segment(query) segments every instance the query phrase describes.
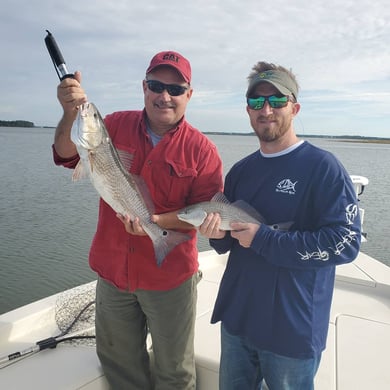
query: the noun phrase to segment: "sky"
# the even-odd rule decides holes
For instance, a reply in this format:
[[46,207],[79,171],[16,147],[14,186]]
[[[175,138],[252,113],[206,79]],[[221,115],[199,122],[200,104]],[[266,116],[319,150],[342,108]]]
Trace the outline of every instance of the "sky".
[[114,111],[143,108],[142,81],[151,58],[159,51],[175,49],[190,60],[192,67],[194,92],[186,113],[187,120],[202,131],[251,133],[246,107],[245,96],[248,75],[257,61],[266,61],[281,65],[292,70],[299,82],[301,110],[294,122],[296,133],[306,135],[339,135],[381,137],[390,138],[390,6],[388,0],[272,0],[149,0],[145,1],[125,0],[64,1],[40,0],[2,0],[0,7],[0,89],[0,120],[28,120],[39,126],[55,126],[63,113],[56,96],[58,79],[44,42],[47,29],[53,34],[64,57],[69,71],[81,70],[82,84],[90,101],[95,103],[103,116]]

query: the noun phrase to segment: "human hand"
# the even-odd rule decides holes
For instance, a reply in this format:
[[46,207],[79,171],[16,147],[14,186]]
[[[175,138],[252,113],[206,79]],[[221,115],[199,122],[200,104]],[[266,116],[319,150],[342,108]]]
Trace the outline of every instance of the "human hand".
[[57,97],[65,113],[73,113],[77,112],[77,108],[82,104],[87,102],[87,97],[85,92],[81,86],[81,72],[76,71],[73,78],[66,78],[58,85],[57,90]]
[[144,236],[148,234],[146,233],[141,225],[138,217],[135,218],[134,221],[131,221],[130,216],[117,213],[116,215],[119,220],[124,224],[125,230],[129,233],[133,235],[134,235]]
[[225,237],[226,233],[225,231],[219,229],[221,222],[221,218],[219,213],[209,213],[204,221],[199,227],[198,229],[201,234],[206,237],[210,239],[220,239],[224,237]]
[[180,229],[189,230],[194,229],[194,226],[185,222],[182,221],[177,218],[177,211],[172,211],[167,213],[159,214],[155,214],[151,215],[151,221],[156,224],[163,229]]
[[236,222],[232,222],[230,225],[231,229],[231,236],[239,241],[240,245],[246,248],[250,247],[254,237],[260,226],[259,224],[249,223]]

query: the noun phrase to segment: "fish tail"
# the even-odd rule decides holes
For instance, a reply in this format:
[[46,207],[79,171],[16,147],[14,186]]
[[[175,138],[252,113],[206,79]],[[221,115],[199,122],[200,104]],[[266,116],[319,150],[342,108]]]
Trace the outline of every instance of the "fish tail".
[[170,230],[164,230],[164,233],[159,236],[156,240],[153,240],[154,249],[156,258],[157,264],[160,267],[163,261],[170,251],[174,249],[178,245],[192,238],[187,234]]

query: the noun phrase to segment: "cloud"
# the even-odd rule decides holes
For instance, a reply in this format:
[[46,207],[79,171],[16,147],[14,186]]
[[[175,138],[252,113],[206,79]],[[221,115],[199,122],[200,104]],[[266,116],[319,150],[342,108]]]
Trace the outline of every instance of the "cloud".
[[390,34],[390,9],[386,0],[368,1],[364,0],[324,1],[297,0],[292,3],[276,0],[272,2],[249,0],[196,0],[187,3],[182,0],[135,2],[125,0],[85,2],[70,0],[60,4],[47,0],[3,0],[0,22],[2,62],[0,108],[0,120],[29,119],[39,125],[55,125],[62,113],[56,98],[56,86],[58,82],[43,41],[48,29],[53,33],[63,53],[70,71],[81,70],[83,74],[83,85],[90,98],[106,113],[121,109],[137,109],[143,106],[141,82],[150,58],[158,51],[169,49],[177,50],[191,60],[195,93],[188,109],[188,118],[208,129],[212,128],[231,131],[248,131],[249,127],[245,109],[246,78],[254,64],[260,60],[278,63],[292,69],[297,76],[301,87],[302,111],[299,118],[310,131],[339,132],[339,123],[351,133],[390,136],[387,93],[390,89],[390,54],[387,47]]

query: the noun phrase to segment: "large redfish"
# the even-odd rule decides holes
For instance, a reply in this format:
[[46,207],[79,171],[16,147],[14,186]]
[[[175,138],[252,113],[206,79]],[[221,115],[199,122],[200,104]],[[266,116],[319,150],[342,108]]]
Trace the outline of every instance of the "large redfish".
[[117,150],[113,144],[99,112],[93,103],[87,103],[79,107],[78,114],[71,131],[71,140],[76,145],[80,160],[73,175],[73,179],[77,180],[88,175],[97,191],[103,200],[110,205],[114,211],[123,215],[128,215],[133,220],[138,217],[141,225],[153,243],[157,264],[159,267],[167,254],[177,245],[189,239],[187,234],[161,228],[150,220],[153,213],[153,203],[145,184],[140,177],[130,173],[128,169],[131,163],[131,156]]

